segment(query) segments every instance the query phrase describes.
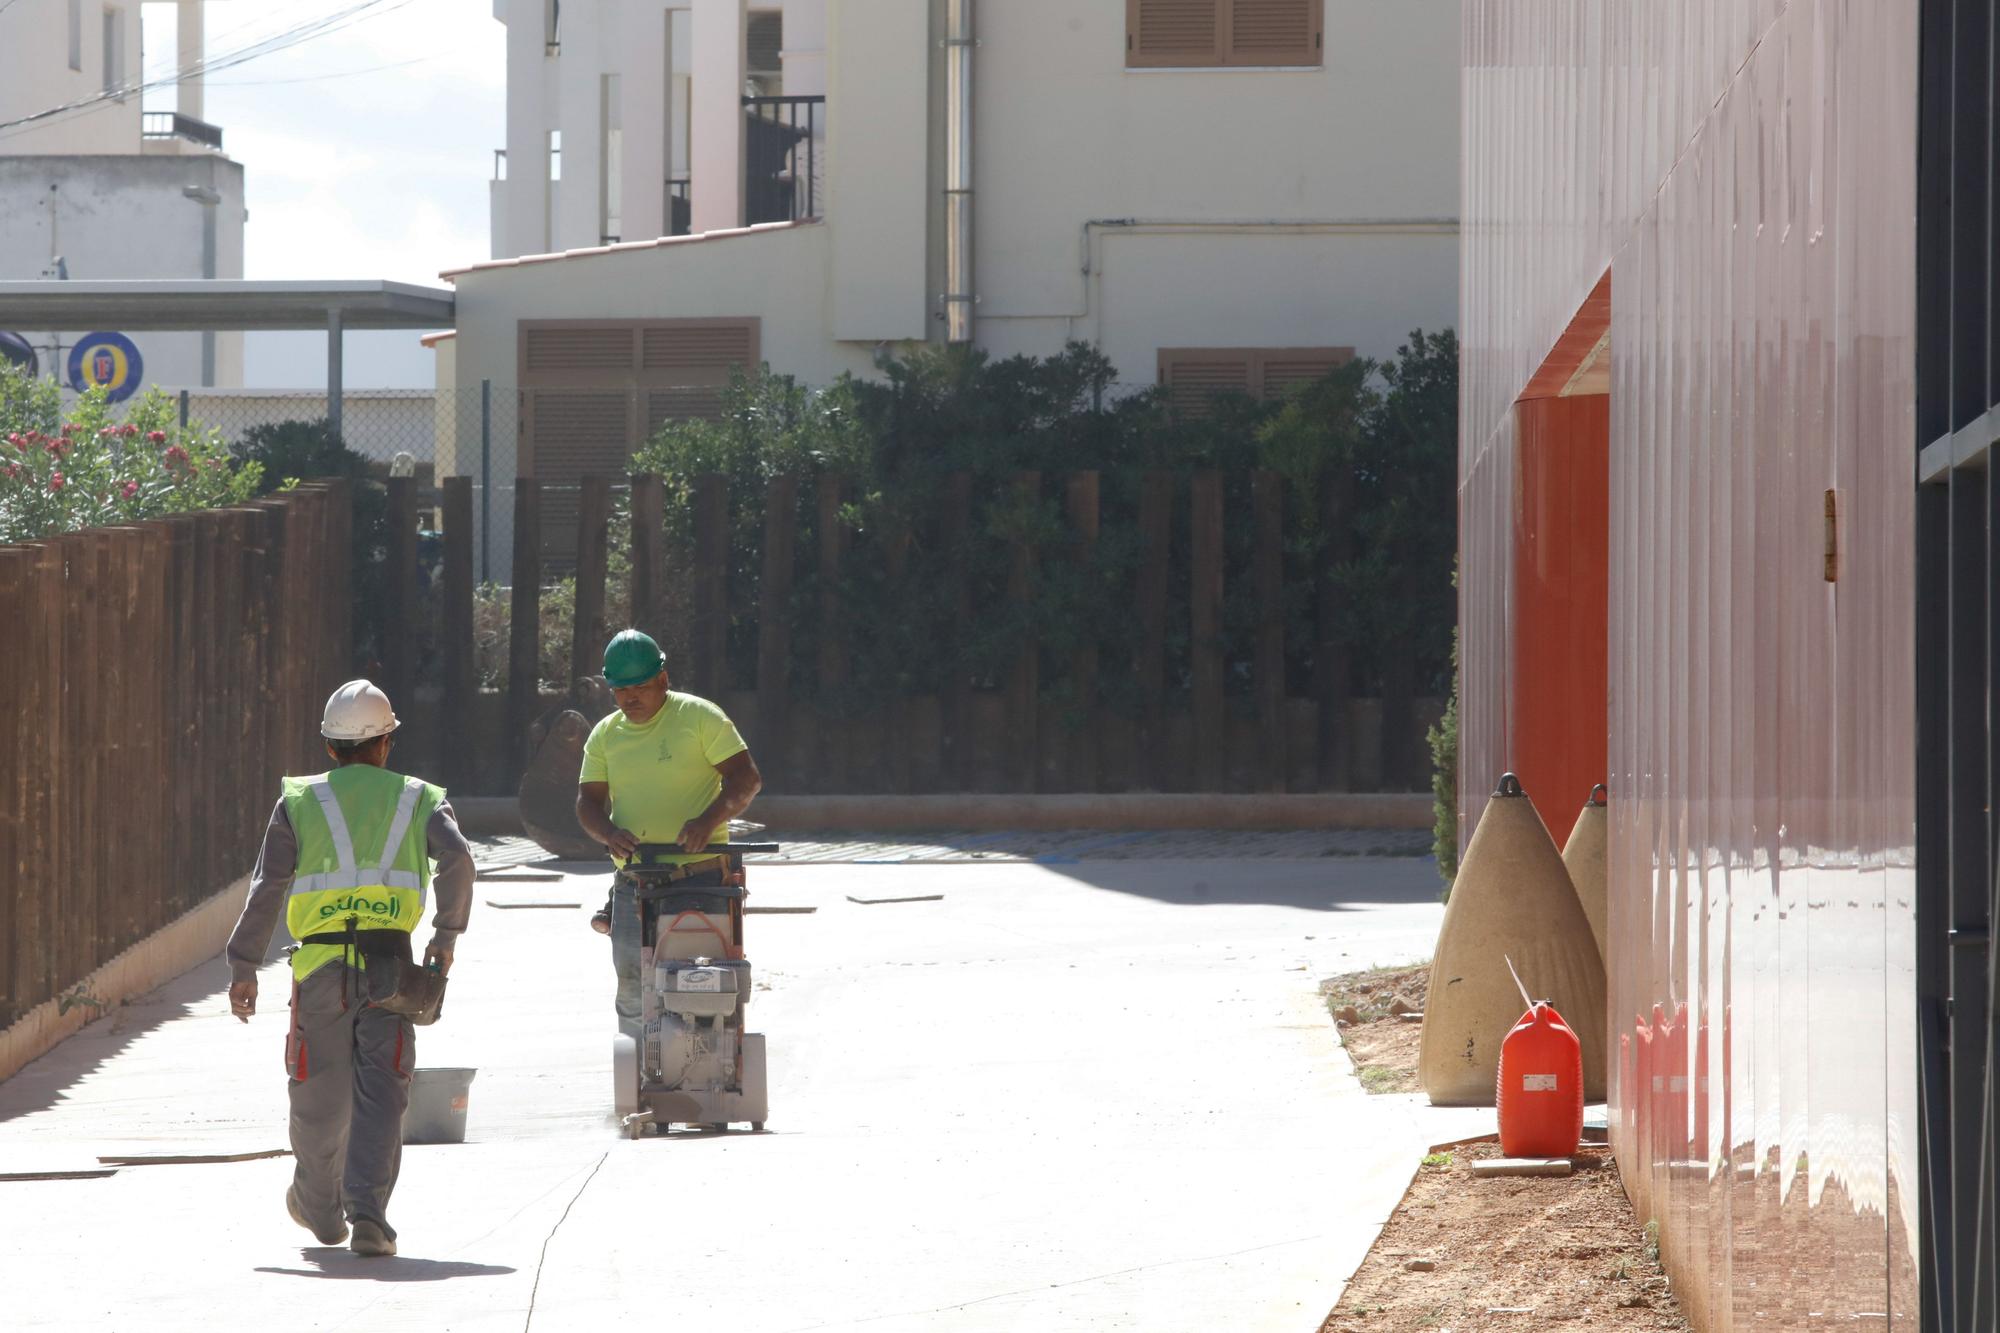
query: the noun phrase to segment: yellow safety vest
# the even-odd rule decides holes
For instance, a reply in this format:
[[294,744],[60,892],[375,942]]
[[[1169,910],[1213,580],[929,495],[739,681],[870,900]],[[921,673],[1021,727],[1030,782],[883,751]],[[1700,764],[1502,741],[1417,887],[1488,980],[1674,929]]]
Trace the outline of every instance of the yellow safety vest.
[[[287,904],[286,923],[294,939],[342,930],[353,916],[357,930],[415,930],[424,911],[433,867],[427,851],[427,823],[446,795],[440,788],[369,765],[353,764],[318,776],[283,779],[284,804],[298,844],[298,858]],[[291,957],[294,979],[301,980],[344,954],[340,944],[301,944]]]

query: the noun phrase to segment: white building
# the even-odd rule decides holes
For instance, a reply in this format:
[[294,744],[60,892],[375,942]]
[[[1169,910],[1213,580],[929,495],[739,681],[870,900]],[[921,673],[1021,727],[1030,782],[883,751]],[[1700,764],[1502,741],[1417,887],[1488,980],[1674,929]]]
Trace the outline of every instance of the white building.
[[[242,278],[245,211],[242,167],[222,152],[222,131],[203,119],[203,84],[197,68],[205,45],[203,0],[170,0],[175,10],[175,69],[198,71],[178,81],[171,112],[142,112],[141,72],[146,66],[139,0],[18,0],[0,6],[0,168],[0,279]],[[131,335],[144,360],[144,385],[234,386],[242,383],[241,333],[151,333]],[[43,374],[65,375],[69,351],[85,331],[14,330],[37,348]]]
[[[609,470],[665,416],[703,410],[731,364],[763,362],[812,383],[871,369],[877,348],[898,342],[964,340],[998,355],[1055,353],[1069,338],[1098,344],[1132,385],[1275,387],[1350,354],[1389,354],[1410,329],[1453,326],[1458,302],[1458,6],[1399,0],[989,0],[860,0],[792,0],[765,10],[739,0],[640,5],[611,0],[494,0],[508,33],[508,125],[503,177],[493,182],[494,261],[456,271],[458,336],[439,345],[440,385],[519,387],[519,468],[554,484],[585,469]],[[690,235],[673,236],[679,196]],[[440,472],[452,470],[448,441],[440,440]]]

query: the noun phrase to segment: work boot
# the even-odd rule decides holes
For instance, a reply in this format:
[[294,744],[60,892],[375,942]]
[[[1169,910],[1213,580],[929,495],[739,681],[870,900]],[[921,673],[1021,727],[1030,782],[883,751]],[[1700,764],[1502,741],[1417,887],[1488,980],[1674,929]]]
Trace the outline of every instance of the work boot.
[[354,1224],[350,1248],[355,1254],[367,1257],[392,1256],[397,1253],[396,1241],[387,1235],[379,1225],[366,1219],[359,1219]]
[[323,1230],[314,1226],[305,1216],[297,1198],[295,1186],[288,1186],[285,1198],[288,1214],[298,1225],[311,1231],[323,1245],[337,1245],[347,1238],[348,1230],[344,1222],[338,1223],[330,1230]]

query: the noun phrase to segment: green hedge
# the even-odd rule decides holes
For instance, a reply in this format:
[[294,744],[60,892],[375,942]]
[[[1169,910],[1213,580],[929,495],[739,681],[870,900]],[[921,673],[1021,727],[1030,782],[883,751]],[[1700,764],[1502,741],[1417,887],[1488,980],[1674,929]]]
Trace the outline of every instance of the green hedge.
[[[740,683],[754,679],[766,483],[784,472],[800,478],[799,573],[792,606],[794,677],[803,698],[815,694],[820,597],[816,480],[827,473],[845,479],[842,521],[854,534],[840,577],[841,631],[851,657],[847,686],[816,703],[833,712],[862,712],[897,694],[935,692],[955,676],[997,687],[1030,625],[1045,648],[1044,696],[1059,705],[1070,686],[1063,665],[1086,643],[1099,647],[1098,698],[1072,701],[1081,707],[1136,708],[1130,665],[1137,629],[1133,590],[1140,554],[1137,520],[1141,476],[1150,469],[1224,472],[1228,583],[1222,627],[1232,695],[1247,697],[1256,604],[1248,594],[1250,471],[1271,468],[1287,480],[1285,605],[1288,685],[1308,694],[1316,632],[1314,578],[1336,549],[1320,520],[1322,479],[1338,472],[1352,478],[1351,548],[1332,571],[1349,605],[1340,632],[1354,665],[1353,693],[1379,694],[1386,672],[1406,672],[1416,694],[1447,691],[1454,610],[1456,342],[1452,332],[1414,333],[1391,361],[1357,360],[1273,403],[1220,397],[1196,419],[1174,413],[1160,391],[1120,392],[1107,359],[1083,343],[1054,357],[991,359],[973,350],[920,348],[883,358],[880,379],[848,377],[818,390],[766,371],[733,380],[719,420],[667,423],[633,461],[633,470],[659,473],[667,488],[668,539],[681,569],[691,546],[693,480],[706,473],[724,474],[732,501],[730,674]],[[1101,538],[1089,569],[1070,561],[1061,477],[1081,469],[1100,472]],[[1170,590],[1169,688],[1188,682],[1186,484],[1178,486]],[[971,528],[958,551],[945,550],[936,519],[952,473],[973,477]],[[942,567],[953,554],[964,560],[976,613],[970,638],[957,640]],[[1015,542],[1026,539],[1040,552],[1032,601],[1016,608],[1005,599]],[[886,551],[907,542],[909,577],[891,585]],[[1043,473],[1041,494],[1023,499],[1011,483],[1022,470]]]

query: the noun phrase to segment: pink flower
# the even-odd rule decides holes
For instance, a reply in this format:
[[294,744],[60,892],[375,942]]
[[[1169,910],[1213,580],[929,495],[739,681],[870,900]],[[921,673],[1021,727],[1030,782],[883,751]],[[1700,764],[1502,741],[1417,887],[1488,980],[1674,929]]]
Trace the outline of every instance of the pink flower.
[[19,464],[9,464],[3,469],[1,469],[10,480],[18,480],[22,470]]
[[61,436],[66,439],[76,433],[80,432],[83,428],[78,423],[65,423],[61,429]]
[[135,424],[127,422],[118,427],[118,435],[123,438],[130,438],[139,434],[139,427]]
[[121,488],[122,497],[127,500],[133,499],[139,491],[139,484],[135,481],[128,479]]
[[164,444],[167,439],[167,434],[163,431],[154,430],[147,433],[147,438],[150,443],[156,445]]
[[169,465],[190,465],[190,456],[185,448],[177,444],[166,450],[164,457]]
[[50,437],[45,440],[44,447],[52,457],[61,458],[71,445],[67,437]]
[[65,484],[65,479],[63,474],[59,471],[52,473],[49,484],[52,492],[62,490]]
[[100,439],[106,439],[115,437],[118,433],[116,427],[104,427],[99,430],[98,435]]

